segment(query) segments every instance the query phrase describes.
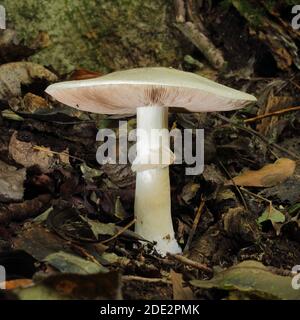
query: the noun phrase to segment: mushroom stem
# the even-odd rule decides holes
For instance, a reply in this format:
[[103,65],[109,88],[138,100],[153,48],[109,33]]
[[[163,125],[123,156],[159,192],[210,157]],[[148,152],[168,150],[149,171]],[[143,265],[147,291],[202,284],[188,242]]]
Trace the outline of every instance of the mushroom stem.
[[[165,107],[141,107],[137,109],[137,157],[133,165],[133,170],[137,171],[136,178],[135,211],[136,222],[135,227],[135,231],[147,240],[156,242],[156,250],[162,255],[166,255],[167,252],[172,253],[180,253],[181,249],[176,241],[171,216],[171,202],[169,172],[169,164],[173,162],[170,159],[173,155],[170,149],[170,144],[168,131],[168,109]],[[139,129],[142,129],[143,134],[139,135]],[[156,161],[150,157],[158,157]],[[169,159],[163,158],[170,155]]]

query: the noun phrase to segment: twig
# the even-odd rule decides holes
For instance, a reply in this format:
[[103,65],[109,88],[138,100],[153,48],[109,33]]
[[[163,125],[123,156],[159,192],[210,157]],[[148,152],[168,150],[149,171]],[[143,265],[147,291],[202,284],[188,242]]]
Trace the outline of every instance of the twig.
[[175,255],[168,253],[168,256],[171,257],[184,264],[203,271],[212,273],[214,271],[206,265],[200,263],[192,260],[184,256],[180,255]]
[[290,81],[294,86],[300,90],[300,87],[295,81],[291,80]]
[[225,63],[223,56],[220,50],[216,48],[212,42],[208,38],[204,33],[200,32],[195,24],[191,22],[187,22],[185,23],[177,23],[175,26],[181,31],[183,35],[193,43],[201,52],[211,64],[214,68],[218,69],[222,69]]
[[184,1],[182,0],[174,0],[175,11],[176,15],[176,22],[181,23],[185,22],[185,17],[186,13]]
[[125,281],[139,281],[147,283],[160,283],[171,284],[173,283],[169,280],[161,278],[147,278],[138,276],[130,275],[124,275],[126,276],[122,276],[122,280]]
[[78,245],[70,241],[69,242],[70,246],[76,250],[85,257],[89,260],[101,266],[101,265],[97,259],[92,255],[85,250],[85,249]]
[[270,204],[272,204],[272,201],[268,199],[256,194],[251,192],[243,187],[240,187],[240,191],[241,190],[249,194],[249,195],[253,195],[252,196],[262,200],[269,203]]
[[275,143],[271,142],[269,142],[267,138],[262,135],[258,132],[254,130],[251,128],[247,128],[243,126],[238,124],[224,116],[217,113],[215,113],[215,117],[216,116],[220,119],[234,126],[239,129],[254,135],[261,139],[261,140],[269,146],[271,146],[285,153],[298,160],[300,160],[300,157],[296,154],[282,147]]
[[199,223],[200,218],[203,211],[204,205],[205,205],[205,201],[201,196],[201,202],[198,208],[196,215],[194,219],[192,228],[190,232],[189,236],[184,249],[183,252],[186,253],[189,249],[191,243],[196,230]]
[[136,222],[136,218],[134,219],[123,228],[119,230],[116,234],[108,239],[105,240],[99,243],[103,244],[109,242],[114,239],[116,238],[123,233],[128,229]]
[[63,152],[56,152],[43,147],[37,146],[33,146],[33,149],[39,151],[45,152],[46,153],[60,155],[67,156],[74,159],[78,160],[82,162],[84,162],[84,160],[80,158],[67,154],[69,153]]
[[248,211],[249,211],[249,209],[245,200],[242,193],[241,192],[239,188],[236,184],[234,180],[228,171],[220,160],[218,161],[221,166],[227,175],[228,177],[231,181],[233,185],[236,189],[239,194],[241,199],[243,203],[244,208]]
[[276,111],[269,113],[268,113],[251,118],[244,120],[244,123],[254,122],[255,121],[268,117],[279,115],[289,112],[296,111],[300,110],[300,106],[296,106],[298,107],[293,107],[281,110]]

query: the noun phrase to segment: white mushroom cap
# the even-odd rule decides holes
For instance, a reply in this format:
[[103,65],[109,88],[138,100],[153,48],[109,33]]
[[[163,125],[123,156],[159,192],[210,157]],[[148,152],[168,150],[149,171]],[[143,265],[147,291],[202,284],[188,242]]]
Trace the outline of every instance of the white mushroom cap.
[[136,112],[136,108],[144,106],[152,106],[154,105],[177,108],[183,108],[189,111],[196,112],[207,112],[231,110],[240,108],[252,101],[256,101],[255,97],[249,94],[222,85],[195,74],[174,69],[159,67],[153,68],[140,68],[116,72],[100,77],[92,79],[63,82],[50,85],[46,90],[46,92],[61,102],[67,105],[81,110],[95,113],[112,114],[131,114]]

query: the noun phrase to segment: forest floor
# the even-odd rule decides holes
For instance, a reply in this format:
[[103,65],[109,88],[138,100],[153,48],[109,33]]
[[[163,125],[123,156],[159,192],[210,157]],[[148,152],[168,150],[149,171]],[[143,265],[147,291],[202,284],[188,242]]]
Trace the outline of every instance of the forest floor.
[[[149,243],[144,248],[132,225],[135,183],[135,177],[129,165],[98,165],[95,156],[100,142],[95,141],[97,130],[106,127],[117,129],[119,118],[82,113],[62,105],[48,97],[44,91],[49,84],[57,81],[82,79],[99,75],[93,72],[79,69],[69,75],[60,75],[41,66],[25,61],[20,53],[17,62],[1,64],[0,72],[0,264],[6,267],[8,291],[0,292],[3,298],[116,299],[122,294],[124,299],[246,299],[253,298],[300,299],[300,292],[291,288],[294,267],[300,264],[300,107],[300,76],[297,49],[299,32],[286,25],[289,17],[270,11],[261,26],[251,28],[252,21],[240,7],[229,8],[212,7],[204,24],[210,41],[219,48],[222,60],[226,61],[222,67],[195,49],[178,68],[199,74],[226,85],[256,95],[258,102],[238,111],[223,113],[192,114],[186,113],[170,114],[169,128],[205,128],[205,166],[203,174],[196,176],[185,176],[185,164],[170,166],[172,197],[172,213],[176,237],[184,251],[183,257],[171,255],[162,257],[153,250],[153,244]],[[135,118],[129,117],[128,126],[134,128]],[[1,58],[8,48],[0,45]]]

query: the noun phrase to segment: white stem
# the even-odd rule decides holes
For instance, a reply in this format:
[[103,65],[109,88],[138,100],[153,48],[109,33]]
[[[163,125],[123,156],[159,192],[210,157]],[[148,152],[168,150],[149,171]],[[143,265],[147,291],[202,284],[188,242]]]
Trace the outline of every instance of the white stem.
[[[148,167],[143,167],[142,171],[137,170],[136,179],[135,208],[135,215],[136,219],[135,230],[141,236],[150,241],[154,241],[157,243],[156,248],[159,253],[164,255],[168,252],[173,253],[180,253],[181,249],[178,244],[174,236],[174,231],[171,216],[171,203],[170,190],[169,169],[168,165],[163,165],[160,163],[151,164],[151,169],[144,169]],[[137,129],[142,129],[147,135],[137,136],[137,159],[147,159],[152,150],[166,150],[170,150],[169,139],[163,139],[157,144],[157,139],[144,141],[148,137],[159,134],[157,129],[168,129],[168,109],[164,107],[150,107],[141,107],[137,109]],[[160,161],[162,156],[160,153]]]

